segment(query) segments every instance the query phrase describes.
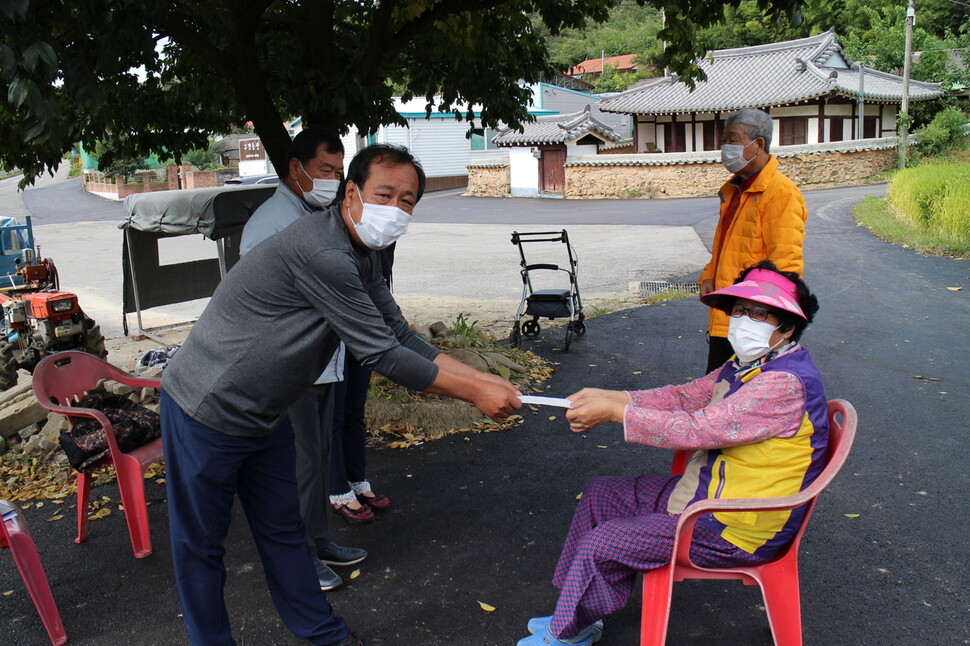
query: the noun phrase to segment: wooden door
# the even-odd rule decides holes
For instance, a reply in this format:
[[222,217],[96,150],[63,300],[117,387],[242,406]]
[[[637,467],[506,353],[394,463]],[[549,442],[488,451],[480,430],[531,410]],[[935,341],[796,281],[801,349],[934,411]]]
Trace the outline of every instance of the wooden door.
[[544,146],[539,148],[541,153],[539,163],[540,185],[540,192],[564,193],[565,175],[564,166],[566,158],[566,151],[565,146]]

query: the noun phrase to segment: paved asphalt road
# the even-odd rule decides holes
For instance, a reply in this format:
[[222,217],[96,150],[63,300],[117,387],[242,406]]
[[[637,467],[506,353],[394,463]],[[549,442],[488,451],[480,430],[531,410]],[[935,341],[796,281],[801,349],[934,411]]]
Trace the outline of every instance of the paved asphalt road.
[[[829,397],[847,398],[859,410],[860,432],[846,468],[822,497],[801,549],[804,643],[815,646],[945,646],[970,643],[970,594],[967,583],[967,506],[970,472],[962,458],[968,437],[970,334],[970,267],[966,261],[931,257],[884,243],[853,223],[849,207],[872,189],[851,188],[806,193],[811,213],[806,244],[807,280],[822,301],[819,317],[802,338],[821,368]],[[605,426],[585,435],[571,435],[557,411],[541,410],[512,432],[454,436],[406,450],[371,451],[369,471],[378,488],[393,499],[392,510],[368,527],[337,526],[337,541],[371,550],[357,577],[329,598],[357,631],[387,646],[507,646],[524,636],[527,618],[551,612],[557,594],[548,582],[579,491],[590,476],[666,471],[670,461],[666,451],[623,444],[619,426]],[[73,645],[184,644],[170,568],[163,486],[149,484],[155,553],[143,561],[132,559],[121,513],[93,523],[87,544],[73,545],[69,520],[49,523],[50,506],[27,513]],[[689,299],[617,312],[588,320],[588,333],[564,355],[555,329],[542,332],[534,347],[560,364],[547,393],[564,396],[584,386],[634,389],[658,386],[698,375],[705,362],[705,307]],[[758,591],[735,583],[694,582],[677,585],[668,644],[771,645]],[[228,541],[226,594],[238,643],[256,646],[299,643],[281,626],[267,594],[255,551],[240,513]],[[713,218],[694,215],[705,200],[580,202],[498,199],[497,206],[511,219],[523,211],[552,226],[590,220],[622,224],[638,217],[685,219],[692,226],[712,228]],[[8,557],[0,558],[0,597],[2,644],[43,645],[42,627]],[[607,620],[602,646],[637,644],[639,592],[626,610]],[[486,201],[454,198],[472,220]],[[495,606],[495,612],[482,612],[478,600]],[[113,486],[95,493],[118,498]]]

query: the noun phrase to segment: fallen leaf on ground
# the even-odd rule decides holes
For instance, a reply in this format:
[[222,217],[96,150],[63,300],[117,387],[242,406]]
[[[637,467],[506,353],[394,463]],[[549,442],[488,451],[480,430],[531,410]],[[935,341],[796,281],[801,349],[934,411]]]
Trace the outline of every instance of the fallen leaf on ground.
[[9,596],[13,594],[14,592],[14,590],[10,590],[2,593],[4,597],[5,596]]
[[856,518],[860,517],[860,514],[857,513],[853,514],[847,513],[843,515],[848,518]]
[[635,371],[631,373],[634,375],[638,375],[642,374],[642,371]]
[[962,286],[957,286],[959,287],[947,287],[948,290],[953,291],[958,291],[962,290]]
[[480,605],[481,609],[487,612],[492,612],[496,610],[496,608],[490,605],[480,601],[478,601],[479,606]]
[[360,576],[361,572],[360,569],[356,569],[350,574],[349,578],[353,580]]
[[90,520],[96,520],[101,519],[111,514],[111,509],[106,507],[105,507],[89,515],[88,518]]
[[549,416],[549,421],[553,421],[557,419],[557,417],[555,416]]

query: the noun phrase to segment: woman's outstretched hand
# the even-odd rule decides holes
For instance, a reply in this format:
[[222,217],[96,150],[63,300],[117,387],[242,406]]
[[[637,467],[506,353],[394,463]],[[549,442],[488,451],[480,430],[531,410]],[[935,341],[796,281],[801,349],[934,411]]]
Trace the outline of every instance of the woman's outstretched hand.
[[566,411],[566,417],[570,424],[571,432],[584,432],[606,422],[623,422],[625,408],[630,402],[628,396],[625,392],[586,388],[568,397],[572,404]]

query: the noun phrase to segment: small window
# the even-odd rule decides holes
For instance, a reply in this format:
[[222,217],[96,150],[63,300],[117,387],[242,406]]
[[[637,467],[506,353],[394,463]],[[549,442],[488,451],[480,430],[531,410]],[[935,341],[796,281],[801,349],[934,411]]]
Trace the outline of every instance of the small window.
[[470,139],[471,143],[469,148],[473,151],[478,151],[485,150],[486,148],[484,133],[484,129],[474,129]]
[[472,151],[495,150],[499,148],[492,140],[497,135],[497,131],[490,128],[485,129],[477,128],[472,131],[470,142],[470,148]]

